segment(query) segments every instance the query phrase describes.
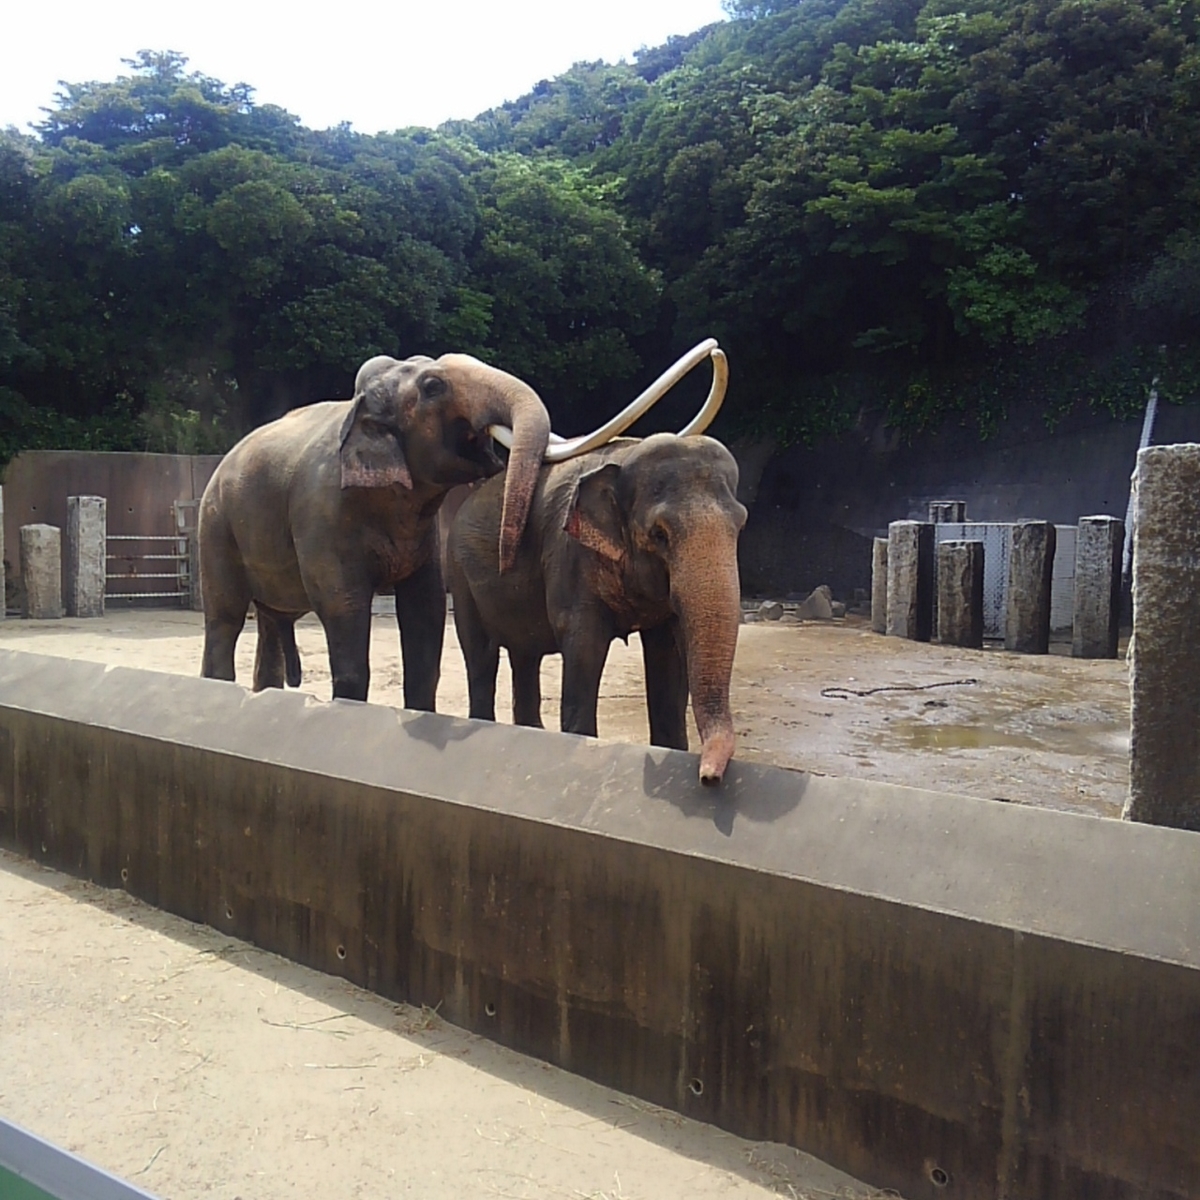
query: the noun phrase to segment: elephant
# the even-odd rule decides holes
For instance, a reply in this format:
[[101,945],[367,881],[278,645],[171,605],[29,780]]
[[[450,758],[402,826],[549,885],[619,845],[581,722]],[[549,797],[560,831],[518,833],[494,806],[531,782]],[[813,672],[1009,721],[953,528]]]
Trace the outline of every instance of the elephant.
[[372,359],[359,368],[353,399],[312,403],[250,433],[226,454],[205,488],[199,508],[198,537],[205,634],[201,675],[233,681],[235,645],[253,601],[259,630],[253,684],[255,691],[301,682],[293,622],[314,610],[326,633],[334,696],[365,701],[369,685],[369,646],[372,598],[380,589],[394,589],[402,652],[405,707],[434,711],[445,625],[446,597],[438,548],[437,512],[450,487],[489,477],[504,469],[493,448],[489,428],[497,423],[512,427],[512,447],[500,492],[502,509],[495,547],[500,565],[512,565],[550,433],[549,416],[537,393],[520,379],[464,354]]
[[642,440],[621,438],[598,450],[541,469],[525,533],[511,571],[503,572],[496,550],[502,514],[502,479],[492,479],[476,487],[461,505],[450,528],[447,558],[455,624],[466,662],[471,717],[492,720],[500,646],[507,648],[512,668],[514,721],[541,727],[540,662],[545,655],[560,652],[564,658],[560,721],[562,731],[596,736],[599,684],[611,639],[641,632],[651,744],[687,750],[686,710],[689,691],[702,744],[699,771],[701,783],[718,784],[735,749],[729,689],[741,615],[736,541],[748,514],[736,498],[738,468],[728,449],[709,437],[658,434]]

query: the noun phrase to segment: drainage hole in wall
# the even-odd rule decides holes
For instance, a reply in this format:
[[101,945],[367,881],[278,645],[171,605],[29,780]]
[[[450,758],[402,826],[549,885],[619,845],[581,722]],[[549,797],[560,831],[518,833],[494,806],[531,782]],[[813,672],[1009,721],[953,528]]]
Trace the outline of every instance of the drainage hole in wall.
[[496,1016],[496,1007],[494,1003],[489,1002],[485,1004],[484,1009],[485,1015],[490,1018]]
[[950,1180],[948,1172],[937,1166],[933,1166],[929,1172],[929,1177],[932,1183],[937,1187],[941,1188],[947,1186]]
[[696,1096],[700,1096],[703,1094],[704,1088],[703,1082],[697,1078],[693,1078],[688,1085],[689,1090]]
[[231,920],[233,919],[233,913],[231,907],[226,907],[225,913],[226,919]]
[[128,869],[123,867],[120,872],[120,876],[123,883],[128,882]]
[[336,954],[339,960],[344,960],[346,957],[346,950],[343,944],[336,947]]

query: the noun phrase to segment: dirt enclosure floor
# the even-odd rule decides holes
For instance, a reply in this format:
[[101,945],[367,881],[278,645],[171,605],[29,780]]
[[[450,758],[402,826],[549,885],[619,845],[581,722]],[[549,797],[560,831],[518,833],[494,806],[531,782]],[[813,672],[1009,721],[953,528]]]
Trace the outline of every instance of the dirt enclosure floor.
[[[814,1160],[783,1147],[747,1142],[583,1081],[449,1027],[432,1014],[402,1007],[146,906],[0,853],[0,1113],[167,1198],[430,1197],[590,1198],[594,1200],[783,1196],[811,1199],[872,1194]],[[741,631],[732,696],[741,758],[829,774],[856,776],[1114,817],[1127,787],[1128,697],[1125,663],[963,651],[878,637],[858,619],[820,624],[747,624]],[[3,622],[0,646],[194,676],[201,657],[201,618],[193,613],[138,611],[87,621]],[[615,642],[603,682],[599,729],[605,738],[646,740],[640,649]],[[378,615],[373,632],[372,702],[400,703],[399,647],[393,620]],[[329,675],[320,626],[308,618],[297,628],[307,691],[328,699]],[[450,625],[438,707],[466,716],[466,681]],[[548,659],[543,682],[545,723],[556,725],[559,663]],[[249,683],[254,641],[252,623],[239,645],[239,679]],[[508,681],[502,670],[498,710],[508,719]]]
[[[880,780],[979,797],[1118,817],[1128,785],[1128,681],[1125,660],[1073,660],[1061,644],[1048,656],[1022,656],[995,649],[972,651],[873,635],[864,619],[853,617],[831,622],[745,624],[741,629],[731,694],[740,758],[820,773]],[[202,617],[191,612],[137,610],[91,620],[7,621],[0,624],[0,647],[189,675],[198,674],[202,642]],[[643,742],[648,738],[640,644],[635,633],[628,644],[613,642],[602,684],[598,731],[607,739]],[[371,703],[402,704],[399,641],[393,616],[377,615],[373,621]],[[328,700],[331,689],[323,632],[314,616],[296,626],[306,691]],[[437,706],[444,713],[466,717],[468,708],[463,661],[449,622]],[[561,663],[556,656],[543,664],[543,721],[556,729]],[[238,644],[237,678],[249,686],[255,645],[253,622],[249,622]],[[503,657],[496,701],[499,720],[511,717],[509,677]]]

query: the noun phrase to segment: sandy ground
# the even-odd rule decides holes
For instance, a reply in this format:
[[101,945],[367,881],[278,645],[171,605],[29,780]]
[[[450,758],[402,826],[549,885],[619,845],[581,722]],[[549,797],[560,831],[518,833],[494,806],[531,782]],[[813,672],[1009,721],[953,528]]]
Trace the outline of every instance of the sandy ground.
[[0,1114],[170,1200],[257,1200],[415,1197],[442,1200],[482,1197],[606,1200],[790,1197],[811,1200],[870,1194],[848,1178],[790,1148],[747,1141],[593,1084],[444,1024],[434,1013],[397,1006],[348,984],[148,907],[125,895],[76,881],[0,852]]
[[[971,651],[879,637],[860,618],[834,622],[745,624],[741,629],[731,696],[742,758],[821,773],[875,779],[993,799],[1119,816],[1128,786],[1128,686],[1125,660],[1072,660],[1060,644],[1049,656],[1018,656],[995,649]],[[0,623],[0,646],[183,674],[198,673],[202,640],[201,617],[189,612],[139,610],[92,620]],[[640,645],[635,634],[628,644],[613,642],[602,685],[598,727],[603,737],[644,743],[648,739]],[[373,622],[371,702],[398,705],[402,699],[399,642],[393,617],[380,615]],[[329,699],[330,678],[321,626],[310,616],[296,626],[306,691]],[[468,710],[464,670],[451,621],[447,633],[438,703],[440,711],[466,717]],[[543,720],[556,728],[561,661],[553,656],[543,664]],[[255,635],[251,622],[238,644],[239,680],[250,684]],[[510,685],[503,657],[497,697],[498,718],[510,720]]]
[[[0,1113],[168,1198],[271,1200],[276,1197],[530,1197],[639,1198],[845,1195],[852,1182],[790,1149],[742,1141],[496,1047],[419,1013],[108,892],[0,854]],[[852,775],[1116,817],[1127,787],[1128,697],[1126,664],[965,651],[881,638],[851,619],[827,624],[747,624],[741,631],[732,695],[741,757],[830,774]],[[196,613],[138,611],[87,621],[3,622],[0,646],[170,672],[198,672],[202,621]],[[646,740],[640,649],[615,642],[603,681],[599,730],[608,738]],[[380,616],[372,633],[372,702],[400,703],[399,647],[393,620]],[[297,628],[307,691],[328,698],[329,676],[320,626],[309,618]],[[442,711],[466,716],[466,681],[450,625],[438,704]],[[543,682],[545,723],[555,725],[559,662],[547,659]],[[254,641],[252,624],[239,645],[239,678],[249,683]],[[508,719],[508,680],[502,667],[498,712]]]

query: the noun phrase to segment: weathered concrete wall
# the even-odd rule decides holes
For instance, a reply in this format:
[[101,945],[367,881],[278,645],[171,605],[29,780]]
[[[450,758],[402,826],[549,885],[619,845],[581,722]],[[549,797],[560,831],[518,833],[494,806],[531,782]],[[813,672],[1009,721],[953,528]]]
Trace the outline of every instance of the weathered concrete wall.
[[1131,713],[1130,791],[1124,814],[1127,818],[1200,831],[1200,443],[1151,447],[1139,453],[1133,514],[1133,593],[1134,627],[1130,669]]
[[[747,592],[780,595],[829,582],[837,598],[848,599],[856,588],[870,588],[871,537],[882,536],[893,519],[927,519],[929,502],[951,497],[964,499],[970,521],[1014,521],[1031,517],[1069,526],[1090,513],[1124,517],[1141,428],[1141,414],[1122,422],[1081,408],[1048,430],[1040,403],[1015,408],[986,441],[980,439],[977,425],[955,413],[943,426],[906,439],[880,422],[867,420],[843,436],[777,452],[765,466],[739,547],[741,577]],[[1160,406],[1154,433],[1155,443],[1200,441],[1200,404]]]
[[[3,514],[5,546],[16,548],[20,525],[43,522],[67,529],[67,498],[71,495],[96,495],[107,499],[107,530],[113,534],[166,535],[174,532],[172,502],[198,498],[220,459],[220,455],[198,456],[110,452],[48,451],[25,451],[9,462],[4,471],[5,510]],[[175,590],[173,580],[158,580],[125,589],[136,591]],[[9,566],[15,577],[19,575],[19,564],[10,557]],[[64,576],[63,593],[68,585]]]
[[254,697],[235,685],[0,651],[0,843],[403,1001],[436,1005],[450,1021],[649,1100],[742,1133],[791,1143],[911,1200],[944,1196],[1020,1200],[1198,1196],[1200,1189],[1200,837],[1195,834],[854,781],[807,776],[734,761],[719,793],[698,787],[694,755],[270,691]]

